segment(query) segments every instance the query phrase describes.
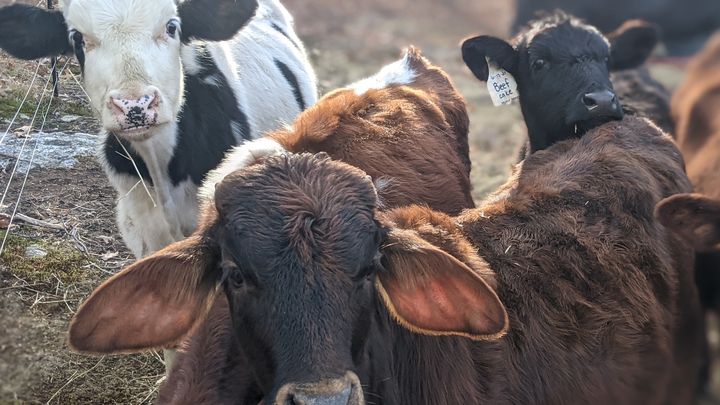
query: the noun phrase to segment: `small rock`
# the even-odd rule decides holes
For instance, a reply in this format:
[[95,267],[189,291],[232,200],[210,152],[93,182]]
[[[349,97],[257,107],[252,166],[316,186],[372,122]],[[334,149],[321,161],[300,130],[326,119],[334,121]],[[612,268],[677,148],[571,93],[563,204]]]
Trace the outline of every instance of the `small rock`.
[[17,128],[15,132],[15,136],[22,138],[29,137],[30,132],[32,128],[30,128],[32,127],[27,125]]
[[73,122],[81,118],[80,116],[76,115],[65,115],[60,118],[61,121],[66,123]]
[[101,258],[103,261],[107,261],[111,259],[115,258],[119,256],[119,252],[107,252],[101,256]]
[[45,257],[48,254],[46,250],[39,246],[39,245],[34,244],[29,246],[28,246],[25,251],[25,257],[28,259],[37,259]]

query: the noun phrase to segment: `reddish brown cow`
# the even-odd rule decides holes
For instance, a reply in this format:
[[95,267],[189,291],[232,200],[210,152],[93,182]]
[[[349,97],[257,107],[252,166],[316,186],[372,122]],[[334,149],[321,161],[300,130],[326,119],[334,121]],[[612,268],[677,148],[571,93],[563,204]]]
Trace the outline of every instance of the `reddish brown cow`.
[[[387,66],[374,76],[329,94],[300,116],[292,127],[274,133],[263,139],[247,143],[232,152],[220,168],[210,175],[203,192],[208,198],[214,194],[215,184],[232,171],[273,154],[305,151],[326,153],[333,158],[361,168],[373,178],[378,185],[379,196],[385,208],[409,204],[422,204],[452,214],[474,206],[470,193],[468,145],[467,141],[468,119],[464,102],[443,70],[433,66],[412,48],[402,60]],[[256,392],[239,383],[248,367],[235,367],[232,375],[221,379],[218,375],[238,365],[236,348],[229,344],[232,335],[226,299],[222,296],[214,305],[208,319],[184,345],[176,360],[176,364],[161,392],[160,403],[218,403],[237,402],[237,398],[252,397]],[[70,342],[82,349],[86,349],[72,338]]]
[[671,140],[646,120],[630,117],[590,130],[583,138],[565,141],[532,155],[517,167],[510,181],[481,206],[452,217],[421,205],[379,211],[373,183],[362,170],[324,157],[310,154],[274,156],[228,175],[217,187],[214,206],[209,205],[201,227],[193,236],[127,268],[96,291],[77,314],[70,335],[75,346],[90,351],[121,351],[161,345],[188,331],[204,314],[219,284],[228,298],[237,345],[229,357],[245,356],[252,378],[266,405],[322,403],[348,405],[373,404],[688,404],[693,396],[703,330],[692,275],[692,250],[652,218],[654,205],[664,197],[691,190],[680,154]]
[[[708,43],[702,52],[689,63],[685,80],[674,94],[671,105],[673,116],[677,124],[675,137],[687,163],[687,172],[697,192],[715,200],[720,200],[720,34],[716,34]],[[697,278],[704,307],[720,311],[720,252],[698,253],[697,262]],[[696,206],[691,198],[687,200],[691,206]],[[680,204],[680,199],[674,203]]]

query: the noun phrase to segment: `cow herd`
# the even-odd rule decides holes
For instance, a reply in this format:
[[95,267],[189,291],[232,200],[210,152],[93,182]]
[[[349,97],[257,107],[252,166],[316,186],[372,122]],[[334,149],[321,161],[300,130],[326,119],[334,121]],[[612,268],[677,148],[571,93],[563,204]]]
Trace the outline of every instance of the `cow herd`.
[[69,328],[69,346],[78,352],[100,354],[167,349],[168,373],[157,398],[160,404],[344,405],[379,404],[692,404],[710,379],[705,312],[720,309],[720,35],[689,64],[685,81],[673,96],[650,76],[644,64],[661,35],[654,25],[633,19],[607,34],[562,11],[533,20],[512,41],[483,35],[465,40],[459,51],[471,72],[483,83],[498,71],[515,82],[529,139],[507,182],[476,206],[471,193],[466,103],[447,74],[413,47],[371,77],[317,97],[315,75],[287,10],[276,0],[61,0],[61,12],[17,4],[0,8],[0,48],[22,60],[73,53],[83,69],[84,84],[103,129],[99,158],[118,195],[117,223],[124,240],[138,260],[99,286],[77,311]]

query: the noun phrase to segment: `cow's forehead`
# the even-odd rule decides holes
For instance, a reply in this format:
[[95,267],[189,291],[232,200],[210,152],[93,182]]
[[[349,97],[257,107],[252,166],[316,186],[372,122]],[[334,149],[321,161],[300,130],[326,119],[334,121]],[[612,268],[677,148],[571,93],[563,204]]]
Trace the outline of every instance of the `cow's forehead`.
[[174,0],[61,0],[61,6],[69,28],[74,28],[86,34],[94,35],[98,37],[104,37],[109,33],[141,33],[155,30],[166,23],[168,19],[177,15],[177,8]]

